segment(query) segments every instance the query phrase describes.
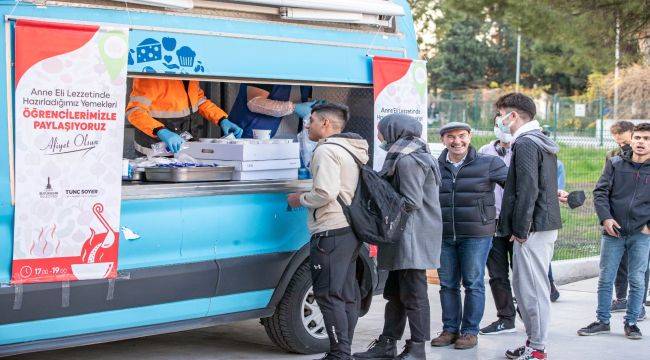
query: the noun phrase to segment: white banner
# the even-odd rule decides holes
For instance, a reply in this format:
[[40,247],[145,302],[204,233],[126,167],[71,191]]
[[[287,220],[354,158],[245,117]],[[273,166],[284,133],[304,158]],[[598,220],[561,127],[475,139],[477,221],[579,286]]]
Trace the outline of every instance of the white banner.
[[20,20],[16,24],[15,49],[15,214],[12,283],[20,283],[109,278],[116,277],[121,195],[121,163],[123,143],[128,31],[122,29]]
[[373,57],[373,66],[374,106],[374,129],[375,139],[374,144],[373,168],[378,171],[381,169],[387,153],[379,147],[380,143],[376,140],[377,132],[377,125],[382,118],[388,115],[397,113],[409,115],[422,122],[423,130],[422,138],[426,142],[427,134],[427,82],[426,61],[381,57]]

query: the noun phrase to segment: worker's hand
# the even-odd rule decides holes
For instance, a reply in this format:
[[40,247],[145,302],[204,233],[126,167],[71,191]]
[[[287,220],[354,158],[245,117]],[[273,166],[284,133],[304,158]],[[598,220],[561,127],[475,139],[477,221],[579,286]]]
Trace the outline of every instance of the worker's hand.
[[222,131],[222,136],[226,136],[232,133],[236,138],[241,138],[243,131],[241,128],[226,118],[223,118],[219,123],[220,126]]
[[568,198],[569,194],[567,191],[563,190],[558,190],[558,198],[559,202],[564,204],[568,203]]
[[299,103],[295,104],[294,111],[295,114],[301,119],[302,119],[311,115],[312,109],[316,104],[319,104],[325,102],[321,100],[316,100],[314,101]]
[[607,234],[613,237],[620,237],[619,229],[622,227],[613,219],[607,219],[603,221],[603,225],[605,230]]
[[180,152],[181,146],[185,141],[182,137],[175,133],[167,129],[162,129],[157,132],[158,138],[163,141],[166,145],[168,151],[175,153]]
[[512,235],[510,239],[510,242],[512,242],[516,241],[520,243],[521,244],[525,243],[527,240],[528,239],[520,238],[519,238],[514,235]]
[[287,201],[288,205],[292,208],[297,208],[302,206],[300,202],[300,199],[301,193],[289,193],[287,197]]

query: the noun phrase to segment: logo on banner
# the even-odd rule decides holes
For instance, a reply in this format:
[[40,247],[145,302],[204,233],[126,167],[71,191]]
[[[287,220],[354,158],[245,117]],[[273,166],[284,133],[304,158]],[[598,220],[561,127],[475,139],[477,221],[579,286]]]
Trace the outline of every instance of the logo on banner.
[[50,177],[47,177],[47,183],[45,186],[44,190],[39,192],[39,196],[43,199],[54,199],[58,197],[58,192],[54,190],[51,184]]

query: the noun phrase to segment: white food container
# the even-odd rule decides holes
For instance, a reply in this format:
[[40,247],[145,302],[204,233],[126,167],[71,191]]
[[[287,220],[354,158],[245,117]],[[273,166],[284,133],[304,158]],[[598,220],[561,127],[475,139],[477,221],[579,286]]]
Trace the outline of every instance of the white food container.
[[215,164],[221,166],[233,166],[235,171],[254,171],[277,170],[297,169],[300,168],[300,159],[280,159],[278,160],[269,160],[247,161],[223,160],[202,160],[203,163]]
[[271,180],[298,179],[298,169],[281,169],[279,170],[272,170],[250,171],[237,171],[233,172],[233,180]]
[[289,159],[299,159],[299,143],[266,143],[254,143],[239,141],[225,144],[219,143],[212,143],[190,142],[186,143],[189,148],[180,151],[196,159],[205,160],[227,160],[250,161],[268,160]]

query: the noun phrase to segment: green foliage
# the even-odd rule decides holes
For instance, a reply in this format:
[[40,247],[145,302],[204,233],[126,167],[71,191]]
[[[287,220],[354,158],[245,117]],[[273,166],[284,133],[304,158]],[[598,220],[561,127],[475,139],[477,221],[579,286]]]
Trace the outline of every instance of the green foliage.
[[518,31],[522,36],[521,84],[526,87],[544,87],[555,93],[559,92],[570,96],[587,88],[589,74],[606,73],[614,68],[615,27],[617,16],[620,21],[621,35],[622,67],[640,60],[638,43],[641,30],[650,25],[650,3],[646,0],[631,0],[616,2],[602,0],[410,0],[416,19],[426,17],[429,21],[435,20],[435,31],[437,41],[434,58],[429,65],[434,87],[445,90],[475,87],[495,83],[501,86],[514,83],[516,39]]
[[484,80],[484,71],[489,62],[490,50],[488,43],[477,38],[476,34],[481,32],[482,22],[469,17],[465,17],[455,22],[438,45],[438,55],[428,64],[435,87],[447,90],[461,89],[469,87],[477,87],[485,85]]

